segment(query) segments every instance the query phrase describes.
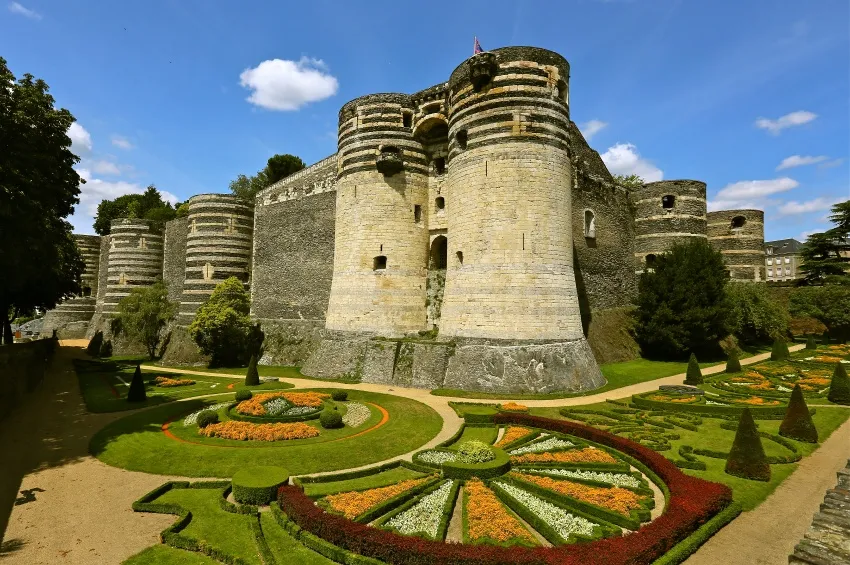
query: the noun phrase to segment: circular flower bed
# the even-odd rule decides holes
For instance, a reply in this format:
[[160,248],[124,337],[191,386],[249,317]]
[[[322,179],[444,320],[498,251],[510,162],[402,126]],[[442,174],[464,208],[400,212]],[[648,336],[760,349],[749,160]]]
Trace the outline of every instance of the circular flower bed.
[[[255,394],[246,400],[239,401],[230,409],[229,414],[232,419],[253,422],[265,422],[274,421],[281,422],[302,421],[318,418],[325,406],[325,401],[330,398],[330,394],[314,392],[272,392]],[[364,407],[368,413],[368,408]]]
[[211,424],[197,431],[200,435],[208,437],[215,437],[232,440],[275,441],[311,438],[319,435],[319,429],[300,422],[290,423],[279,423],[257,424],[249,422],[230,420],[224,422]]

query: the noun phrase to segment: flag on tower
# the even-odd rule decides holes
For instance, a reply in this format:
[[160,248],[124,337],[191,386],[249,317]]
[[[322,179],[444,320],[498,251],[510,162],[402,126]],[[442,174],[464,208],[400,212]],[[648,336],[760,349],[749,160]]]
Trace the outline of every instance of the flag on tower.
[[483,51],[477,38],[478,37],[474,37],[474,54],[482,53]]

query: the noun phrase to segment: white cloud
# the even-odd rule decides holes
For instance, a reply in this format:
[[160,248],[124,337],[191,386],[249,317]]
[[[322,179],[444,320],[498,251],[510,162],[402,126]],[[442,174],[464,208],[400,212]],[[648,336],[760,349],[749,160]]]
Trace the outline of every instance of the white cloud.
[[297,61],[275,59],[263,61],[255,68],[246,69],[240,76],[240,85],[253,91],[247,99],[252,104],[271,110],[289,111],[298,109],[308,103],[325,99],[335,94],[338,89],[338,80],[329,74],[323,61],[305,57]]
[[795,167],[820,163],[827,160],[828,156],[806,156],[794,155],[784,159],[776,169],[777,171]]
[[663,180],[663,171],[658,168],[650,162],[640,157],[635,145],[628,143],[617,143],[600,156],[612,174],[629,175],[635,174],[639,176],[646,182],[653,182]]
[[763,180],[741,181],[729,184],[718,192],[716,196],[718,200],[740,201],[745,200],[762,198],[774,194],[787,191],[795,188],[800,185],[796,180],[786,177],[769,180]]
[[8,10],[12,13],[24,16],[31,19],[39,20],[43,17],[38,13],[21,5],[20,3],[16,2],[11,2],[8,6]]
[[801,202],[793,201],[789,201],[781,205],[778,210],[779,216],[802,214],[830,210],[833,205],[842,200],[839,199],[823,197],[819,197],[812,200]]
[[67,133],[72,142],[71,151],[78,155],[84,154],[90,152],[92,148],[92,142],[90,133],[77,122],[71,124]]
[[110,161],[102,160],[96,160],[84,163],[86,166],[90,167],[92,172],[103,175],[112,175],[116,176],[121,174],[121,171],[116,164]]
[[113,135],[111,139],[112,145],[113,145],[122,149],[128,150],[134,147],[131,142],[124,137],[123,136]]
[[836,167],[840,165],[844,162],[844,158],[838,158],[831,161],[825,162],[817,166],[820,169],[824,169],[829,168]]
[[587,141],[589,142],[594,135],[606,127],[607,127],[608,123],[597,120],[591,120],[584,124],[579,128],[582,133]]
[[817,118],[817,114],[807,111],[796,111],[785,115],[775,120],[764,118],[758,118],[755,123],[758,128],[765,129],[774,135],[778,135],[782,129],[794,126],[802,125],[810,122]]
[[754,201],[728,200],[709,200],[707,203],[707,210],[710,212],[721,210],[744,209],[763,209],[765,205]]

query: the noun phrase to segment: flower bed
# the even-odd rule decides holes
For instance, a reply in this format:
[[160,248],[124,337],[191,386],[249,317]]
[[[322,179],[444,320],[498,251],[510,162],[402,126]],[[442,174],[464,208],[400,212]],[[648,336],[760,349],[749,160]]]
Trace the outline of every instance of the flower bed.
[[642,482],[634,476],[628,473],[613,473],[609,472],[571,469],[551,468],[525,468],[522,472],[530,473],[561,476],[569,478],[600,483],[605,483],[620,487],[639,488],[643,487]]
[[510,455],[515,456],[522,455],[528,453],[539,453],[553,450],[570,448],[575,447],[574,443],[568,440],[550,436],[542,441],[528,444],[510,451]]
[[157,376],[154,381],[155,386],[160,387],[173,387],[194,385],[196,381],[188,379],[174,379],[166,377],[161,376]]
[[495,447],[503,448],[531,434],[533,432],[528,428],[517,426],[508,426],[505,430],[501,439],[495,443]]
[[766,400],[760,397],[750,397],[743,399],[734,399],[733,402],[740,404],[744,404],[758,406],[777,406],[781,404],[779,400]]
[[261,416],[272,415],[268,409],[267,404],[272,404],[274,410],[284,406],[278,399],[285,401],[289,406],[298,407],[308,407],[315,411],[322,408],[325,399],[330,398],[330,394],[314,392],[276,392],[272,393],[267,393],[255,394],[251,399],[240,402],[235,409],[237,413],[249,416]]
[[437,539],[440,535],[441,526],[444,510],[449,501],[455,482],[450,480],[442,483],[437,489],[415,501],[411,506],[396,513],[387,520],[383,522],[382,527],[394,530],[401,534],[407,535],[422,534],[431,539]]
[[193,412],[184,418],[183,423],[184,426],[189,426],[197,424],[197,419],[200,413],[208,410],[216,412],[225,407],[229,406],[233,402],[225,402],[212,405],[198,410]]
[[442,450],[428,450],[426,451],[420,452],[415,455],[415,462],[420,462],[432,465],[441,465],[447,462],[452,462],[458,460],[458,453],[454,451]]
[[344,425],[354,428],[364,424],[371,416],[371,412],[369,408],[363,404],[356,402],[348,402],[346,405],[348,410],[342,419]]
[[585,485],[567,480],[558,480],[547,477],[521,473],[513,473],[511,474],[522,480],[569,497],[614,511],[626,516],[630,515],[631,511],[641,509],[643,497],[630,490],[617,487],[594,487]]
[[385,487],[375,488],[362,491],[352,491],[327,496],[321,499],[321,505],[352,520],[362,515],[371,509],[401,494],[411,490],[425,483],[428,478],[409,480]]
[[528,407],[524,405],[513,402],[509,402],[499,406],[500,410],[515,412],[528,412]]
[[279,423],[259,424],[230,420],[222,423],[211,424],[199,430],[200,434],[207,437],[216,437],[233,440],[276,441],[311,438],[319,435],[319,430],[304,423]]
[[619,461],[607,452],[603,450],[591,447],[587,448],[556,452],[532,453],[511,457],[511,462],[517,464],[542,463],[608,463],[615,464]]
[[479,479],[471,479],[464,485],[464,505],[463,510],[466,524],[465,539],[473,543],[489,542],[491,540],[501,543],[513,542],[537,545],[536,539],[522,523],[504,507],[495,494]]

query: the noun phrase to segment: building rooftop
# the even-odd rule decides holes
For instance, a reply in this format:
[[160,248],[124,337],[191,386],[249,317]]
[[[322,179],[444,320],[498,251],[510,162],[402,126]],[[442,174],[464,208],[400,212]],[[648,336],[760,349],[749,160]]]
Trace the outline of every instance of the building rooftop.
[[775,254],[794,253],[800,253],[803,243],[793,238],[787,238],[789,239],[784,239],[772,241],[766,241],[764,244],[765,248],[772,247]]

